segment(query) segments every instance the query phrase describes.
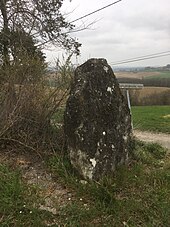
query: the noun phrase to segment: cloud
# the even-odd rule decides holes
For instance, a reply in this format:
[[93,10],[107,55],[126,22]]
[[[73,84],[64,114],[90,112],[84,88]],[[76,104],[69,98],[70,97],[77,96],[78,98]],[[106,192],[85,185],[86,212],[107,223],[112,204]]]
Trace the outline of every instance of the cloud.
[[[82,43],[80,63],[90,57],[106,57],[110,62],[138,56],[150,54],[170,50],[170,4],[169,0],[122,0],[121,2],[113,6],[82,20],[75,22],[76,26],[82,26],[83,22],[85,24],[98,20],[90,28],[78,33],[73,33],[72,36],[77,38]],[[66,18],[70,21],[88,13],[112,2],[111,0],[100,1],[96,0],[89,0],[83,1],[77,0],[73,0],[70,4],[69,1],[65,1],[65,5],[62,10],[65,12],[71,12],[72,8],[76,10]],[[163,57],[165,58],[154,59],[143,62],[139,62],[129,65],[164,65],[170,63],[170,57]],[[50,60],[50,53],[48,53],[49,58]]]

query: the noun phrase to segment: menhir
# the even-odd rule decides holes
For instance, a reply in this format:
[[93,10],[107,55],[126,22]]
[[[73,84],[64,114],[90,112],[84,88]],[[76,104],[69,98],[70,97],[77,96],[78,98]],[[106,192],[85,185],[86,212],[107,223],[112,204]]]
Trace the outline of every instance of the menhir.
[[129,109],[127,103],[122,95],[116,78],[111,68],[105,59],[90,59],[75,70],[75,75],[71,86],[70,95],[67,101],[64,117],[64,127],[70,160],[74,168],[82,175],[84,179],[89,179],[98,181],[105,176],[112,175],[118,166],[126,163],[128,159],[128,148],[131,137],[131,118]]

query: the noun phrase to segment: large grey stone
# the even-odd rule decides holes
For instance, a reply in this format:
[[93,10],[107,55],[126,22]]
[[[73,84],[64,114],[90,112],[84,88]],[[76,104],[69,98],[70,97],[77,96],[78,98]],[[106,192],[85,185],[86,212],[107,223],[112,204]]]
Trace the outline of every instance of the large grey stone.
[[131,135],[131,121],[130,112],[126,103],[122,95],[116,78],[111,68],[105,59],[90,59],[76,69],[74,78],[71,87],[70,95],[67,101],[64,119],[64,127],[67,143],[69,156],[72,164],[85,179],[100,180],[101,177],[111,175],[120,164],[125,164],[128,159],[128,146]]

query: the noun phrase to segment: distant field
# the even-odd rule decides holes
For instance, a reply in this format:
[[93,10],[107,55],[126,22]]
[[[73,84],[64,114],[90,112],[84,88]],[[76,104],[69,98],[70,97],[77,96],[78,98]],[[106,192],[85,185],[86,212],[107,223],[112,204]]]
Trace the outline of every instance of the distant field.
[[148,97],[158,94],[156,95],[160,95],[165,92],[169,92],[169,97],[170,95],[170,88],[162,87],[144,87],[144,88],[137,90],[130,91],[130,94],[137,96],[139,100],[141,100],[145,98],[150,98]]
[[143,79],[145,77],[159,76],[161,73],[159,71],[151,72],[146,72],[148,71],[144,72],[123,72],[119,71],[121,72],[116,72],[115,74],[117,78],[132,78]]
[[137,107],[132,107],[132,116],[134,127],[135,129],[158,132],[166,133],[170,133],[170,106],[139,106]]
[[166,72],[160,72],[160,74],[156,75],[147,76],[146,79],[170,79],[170,71]]
[[133,79],[131,78],[141,79],[145,78],[146,79],[155,79],[170,78],[170,71],[160,72],[162,71],[155,71],[151,72],[153,71],[149,72],[145,71],[141,72],[123,72],[119,71],[121,72],[116,72],[115,74],[117,78],[129,78]]
[[144,71],[142,72],[116,72],[115,74],[120,84],[121,83],[141,83],[148,87],[148,86],[165,87],[170,87],[170,71]]

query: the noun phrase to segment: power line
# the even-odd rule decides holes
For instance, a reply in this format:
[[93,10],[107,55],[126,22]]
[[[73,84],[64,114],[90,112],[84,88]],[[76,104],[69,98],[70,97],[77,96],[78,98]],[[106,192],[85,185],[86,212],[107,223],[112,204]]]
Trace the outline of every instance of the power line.
[[114,62],[109,63],[112,65],[116,65],[128,63],[132,63],[133,62],[146,60],[156,58],[167,56],[168,56],[170,55],[170,51],[164,51],[166,52],[162,52],[154,54],[147,55],[134,58],[127,59]]
[[[82,19],[87,17],[93,14],[95,14],[95,13],[100,11],[113,5],[118,3],[119,2],[123,0],[119,0],[117,1],[116,1],[103,7],[91,12],[92,13],[89,13],[85,15],[70,22],[69,21],[70,24]],[[83,31],[85,29],[77,29],[79,30],[69,31],[62,34],[69,34],[70,33]],[[52,41],[53,40],[48,40],[44,42],[37,45],[37,47],[41,46]]]
[[117,1],[116,1],[103,7],[91,12],[92,13],[89,13],[74,20],[69,23],[73,23],[77,21],[87,17],[98,12],[111,6],[118,3],[119,2],[123,0],[119,0]]
[[147,55],[144,55],[139,57],[129,58],[124,60],[120,60],[115,62],[112,62],[115,64],[121,62],[132,60],[134,60],[147,57],[151,57],[156,55],[167,54],[165,53],[170,53],[170,51],[165,51],[163,52],[155,53]]

